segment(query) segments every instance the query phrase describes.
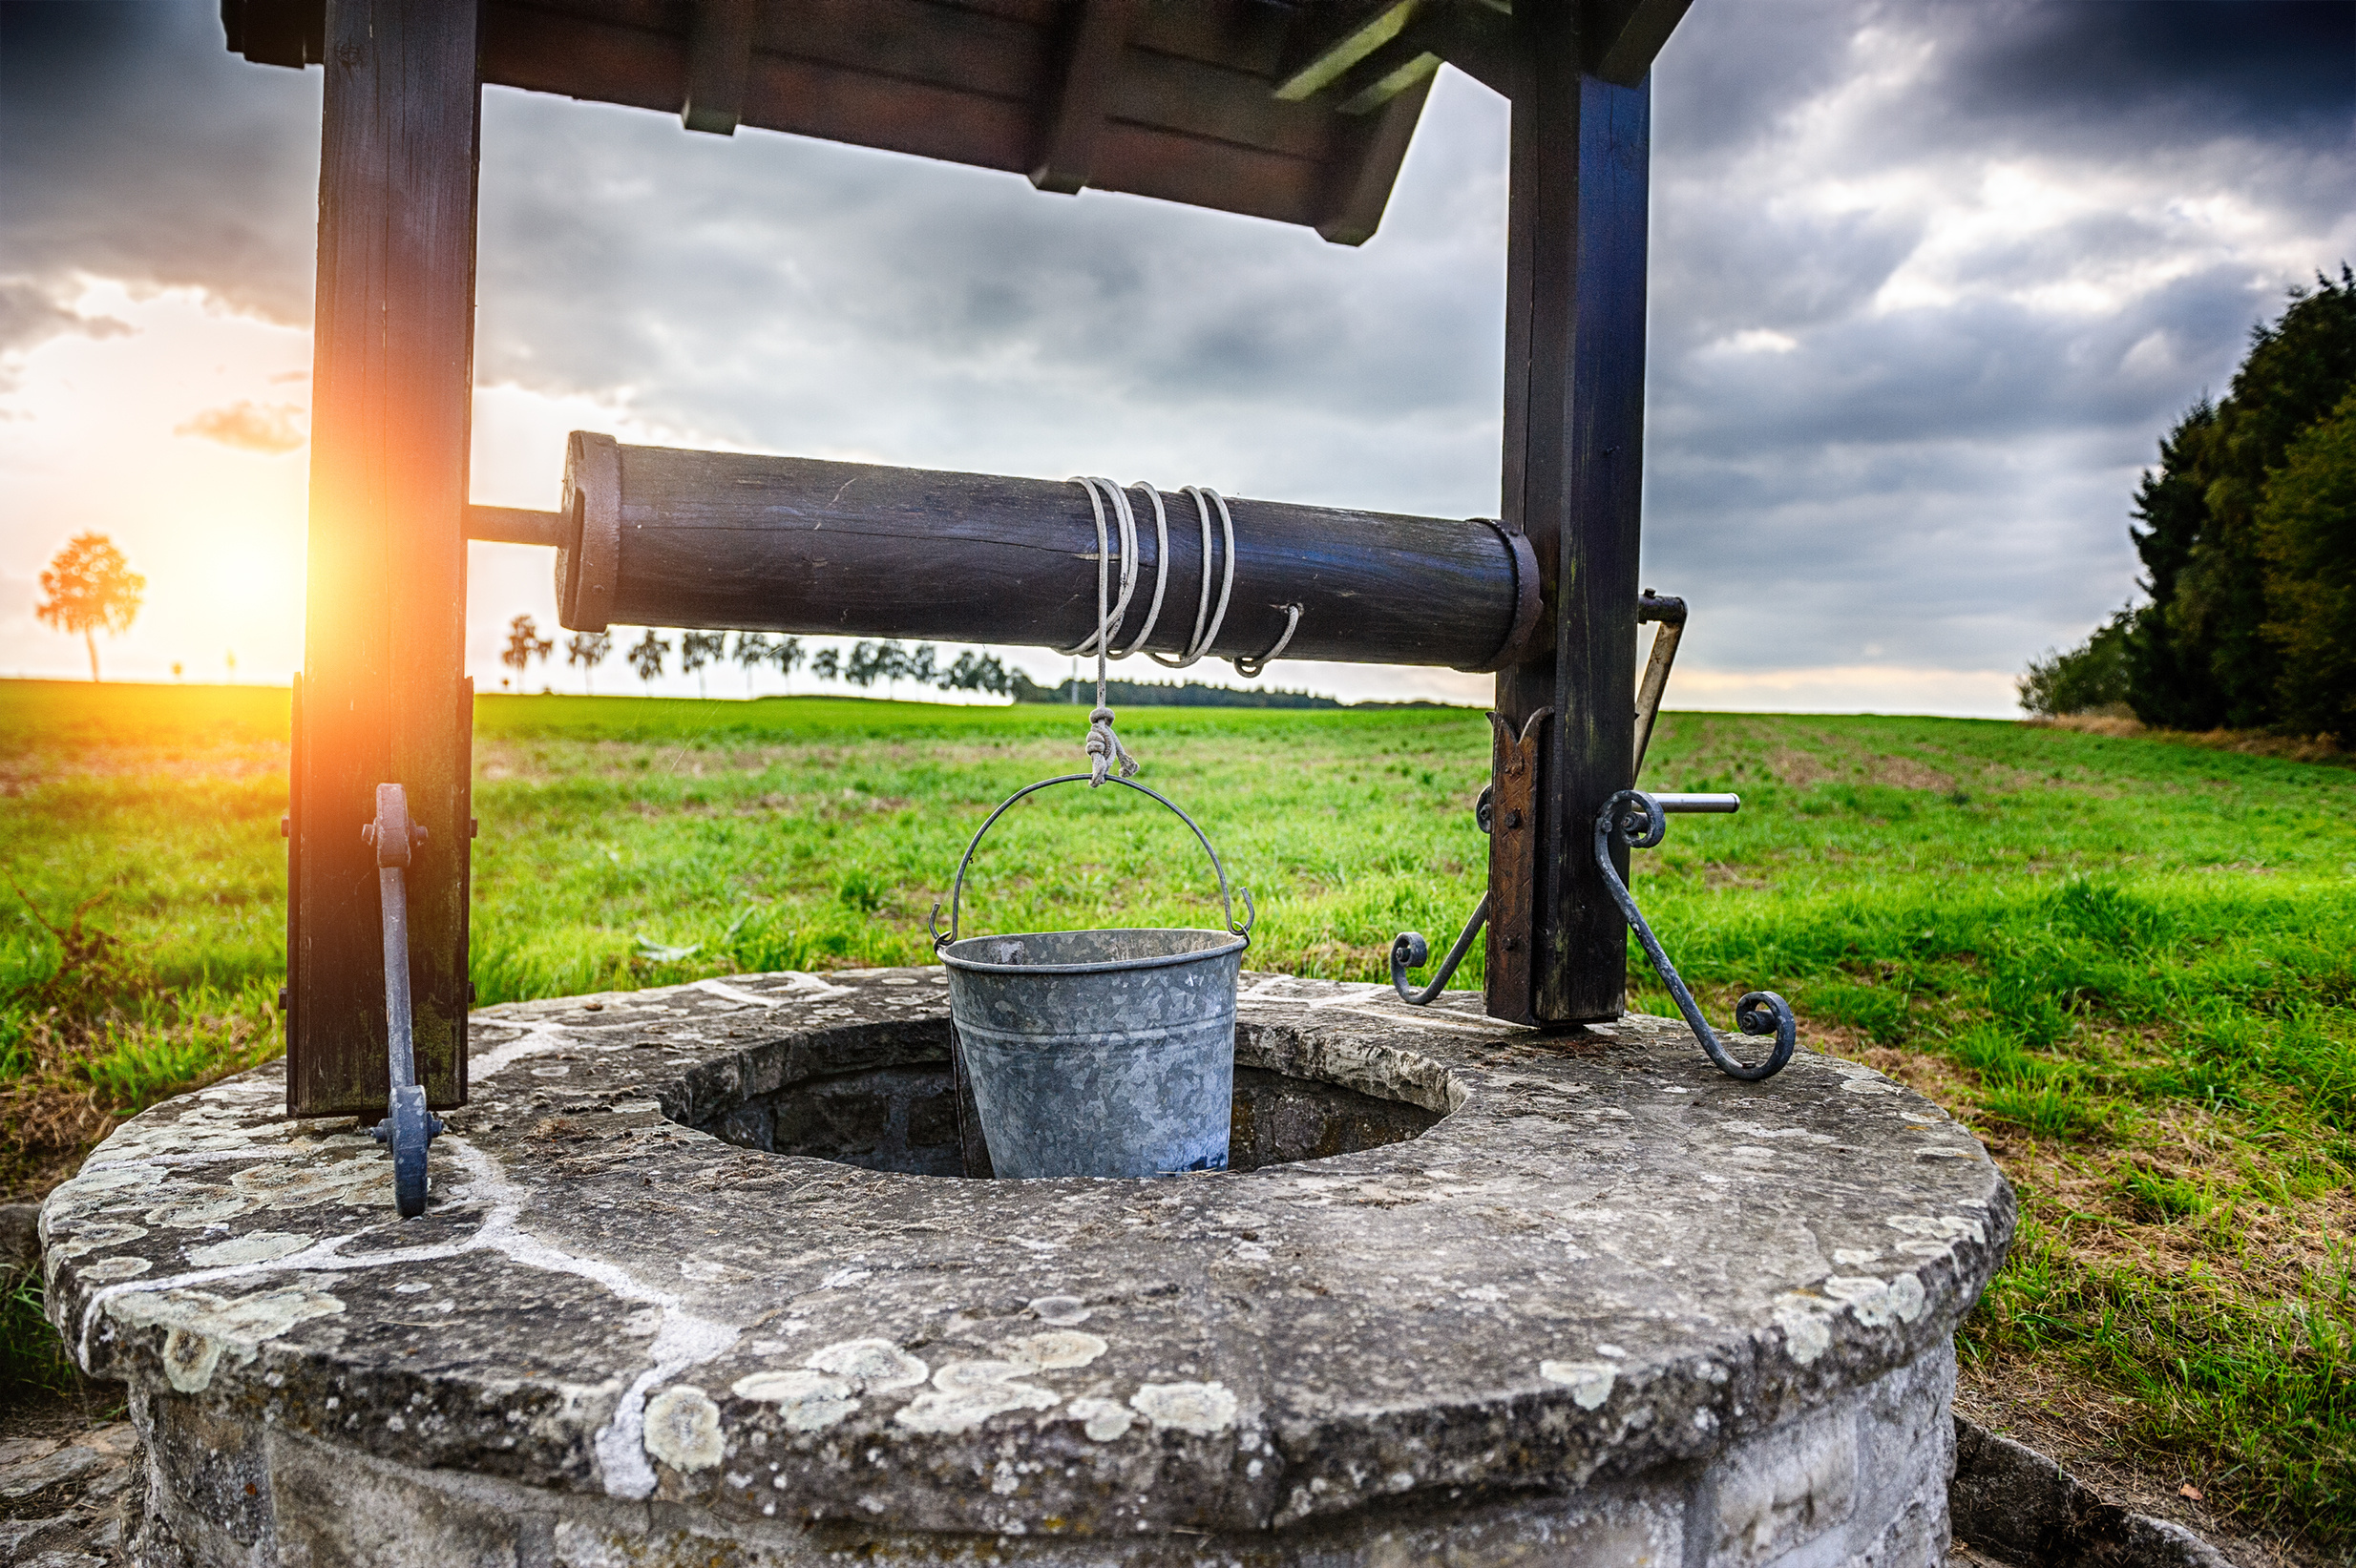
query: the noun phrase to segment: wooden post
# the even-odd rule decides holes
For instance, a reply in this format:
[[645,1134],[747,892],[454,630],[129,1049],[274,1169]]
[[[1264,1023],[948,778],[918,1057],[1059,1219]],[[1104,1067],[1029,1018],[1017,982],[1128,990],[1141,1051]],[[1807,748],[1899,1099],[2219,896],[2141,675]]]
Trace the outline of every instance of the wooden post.
[[1610,1018],[1624,1011],[1626,927],[1592,863],[1592,822],[1610,794],[1631,784],[1643,396],[1650,83],[1615,87],[1585,69],[1581,11],[1567,0],[1525,0],[1514,12],[1503,517],[1527,533],[1541,569],[1544,617],[1555,632],[1551,647],[1498,676],[1497,800],[1531,787],[1507,774],[1521,749],[1503,742],[1535,728],[1535,810],[1525,835],[1498,821],[1491,833],[1492,909],[1527,912],[1525,929],[1493,918],[1487,939],[1487,1012],[1502,1018],[1553,1026]]
[[466,555],[461,518],[467,497],[478,120],[476,0],[332,0],[328,10],[320,203],[306,632],[292,781],[288,1108],[293,1115],[382,1117],[389,1103],[380,915],[373,853],[360,836],[381,782],[404,784],[413,818],[430,831],[407,876],[418,1077],[436,1108],[464,1102],[471,692],[463,675]]

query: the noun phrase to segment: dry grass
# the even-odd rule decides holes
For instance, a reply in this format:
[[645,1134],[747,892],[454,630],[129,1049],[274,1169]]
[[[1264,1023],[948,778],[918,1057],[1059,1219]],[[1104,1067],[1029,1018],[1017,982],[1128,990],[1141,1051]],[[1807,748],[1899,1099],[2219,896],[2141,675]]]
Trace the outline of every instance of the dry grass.
[[2201,733],[2148,727],[2131,717],[2090,713],[2029,719],[2021,721],[2031,727],[2051,728],[2113,738],[2143,738],[2158,742],[2193,745],[2238,754],[2300,762],[2356,765],[2356,757],[2341,748],[2329,734],[2304,737],[2281,735],[2266,731],[2218,729]]

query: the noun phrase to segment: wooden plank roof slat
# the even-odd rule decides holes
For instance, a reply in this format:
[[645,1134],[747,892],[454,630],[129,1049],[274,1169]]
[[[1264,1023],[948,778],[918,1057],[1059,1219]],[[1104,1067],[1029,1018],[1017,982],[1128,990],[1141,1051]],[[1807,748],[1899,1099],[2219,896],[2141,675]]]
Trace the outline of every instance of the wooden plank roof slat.
[[681,112],[684,126],[690,131],[731,136],[741,118],[754,34],[755,0],[694,0],[686,67],[687,87]]
[[1141,0],[1077,0],[1040,157],[1028,173],[1035,187],[1059,194],[1075,194],[1087,185],[1097,145],[1127,44],[1143,8]]
[[[1344,243],[1363,240],[1388,199],[1369,183],[1395,176],[1438,58],[1454,58],[1460,35],[1483,41],[1483,24],[1460,25],[1462,11],[1494,0],[1188,0],[1170,5],[1146,0],[483,0],[483,82],[680,115],[689,129],[726,135],[744,125],[1027,175],[1046,190],[1102,188],[1310,226]],[[253,59],[296,65],[317,57],[311,35],[324,36],[325,0],[221,0],[230,45]],[[1398,25],[1352,61],[1375,54],[1362,73],[1334,73],[1327,89],[1288,103],[1273,93],[1288,65],[1336,20],[1397,15]],[[1664,0],[1586,0],[1613,10],[1633,41],[1656,30]]]
[[1328,212],[1315,225],[1319,235],[1330,242],[1356,246],[1363,243],[1378,231],[1434,78],[1430,73],[1362,120],[1355,158],[1338,164],[1330,177]]

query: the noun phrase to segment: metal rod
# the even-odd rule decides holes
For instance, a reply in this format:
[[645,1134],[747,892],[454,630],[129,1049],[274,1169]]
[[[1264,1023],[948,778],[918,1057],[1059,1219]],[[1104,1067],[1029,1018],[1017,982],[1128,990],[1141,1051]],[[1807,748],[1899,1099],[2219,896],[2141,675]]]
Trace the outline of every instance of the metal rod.
[[1662,811],[1673,814],[1735,814],[1741,808],[1740,795],[1729,793],[1671,793],[1648,792],[1651,799],[1657,804]]
[[[1657,847],[1666,831],[1666,810],[1662,799],[1632,788],[1615,794],[1595,820],[1593,835],[1594,853],[1603,877],[1621,911],[1635,931],[1656,973],[1670,992],[1708,1058],[1731,1077],[1747,1081],[1763,1080],[1783,1069],[1796,1048],[1796,1019],[1787,1002],[1774,992],[1751,992],[1742,997],[1736,1008],[1736,1023],[1745,1035],[1776,1036],[1770,1057],[1756,1066],[1742,1063],[1725,1051],[1611,863],[1611,842],[1615,838],[1631,849]],[[1684,797],[1688,799],[1725,800],[1733,797]]]
[[1654,621],[1658,625],[1639,687],[1635,714],[1635,735],[1632,778],[1639,777],[1687,618],[1687,608],[1682,598],[1655,595],[1647,589],[1639,598],[1639,622]]
[[389,1065],[391,1088],[397,1089],[415,1085],[413,1026],[408,958],[408,929],[404,874],[399,867],[381,867],[378,873],[382,914],[386,1002],[389,1024]]

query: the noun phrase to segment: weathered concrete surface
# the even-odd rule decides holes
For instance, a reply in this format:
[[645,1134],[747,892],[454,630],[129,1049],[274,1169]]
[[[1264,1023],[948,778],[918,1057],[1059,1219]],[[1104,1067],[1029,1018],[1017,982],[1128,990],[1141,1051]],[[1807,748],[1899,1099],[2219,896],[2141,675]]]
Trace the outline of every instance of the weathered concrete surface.
[[831,976],[773,975],[477,1014],[474,1100],[435,1146],[430,1214],[397,1222],[384,1155],[351,1126],[286,1123],[275,1067],[157,1109],[121,1128],[43,1210],[51,1310],[88,1370],[130,1380],[151,1456],[148,1560],[819,1561],[845,1555],[1067,1562],[1502,1560],[1767,1564],[1934,1561],[1946,1546],[1952,1329],[2002,1257],[2011,1195],[1974,1139],[1935,1108],[1867,1069],[1806,1054],[1763,1086],[1725,1079],[1673,1025],[1646,1018],[1564,1039],[1482,1020],[1473,998],[1408,1011],[1380,989],[1247,975],[1238,1062],[1445,1113],[1422,1137],[1311,1163],[1150,1180],[972,1183],[735,1148],[693,1129],[810,1077],[941,1061],[946,1004],[937,970]]

